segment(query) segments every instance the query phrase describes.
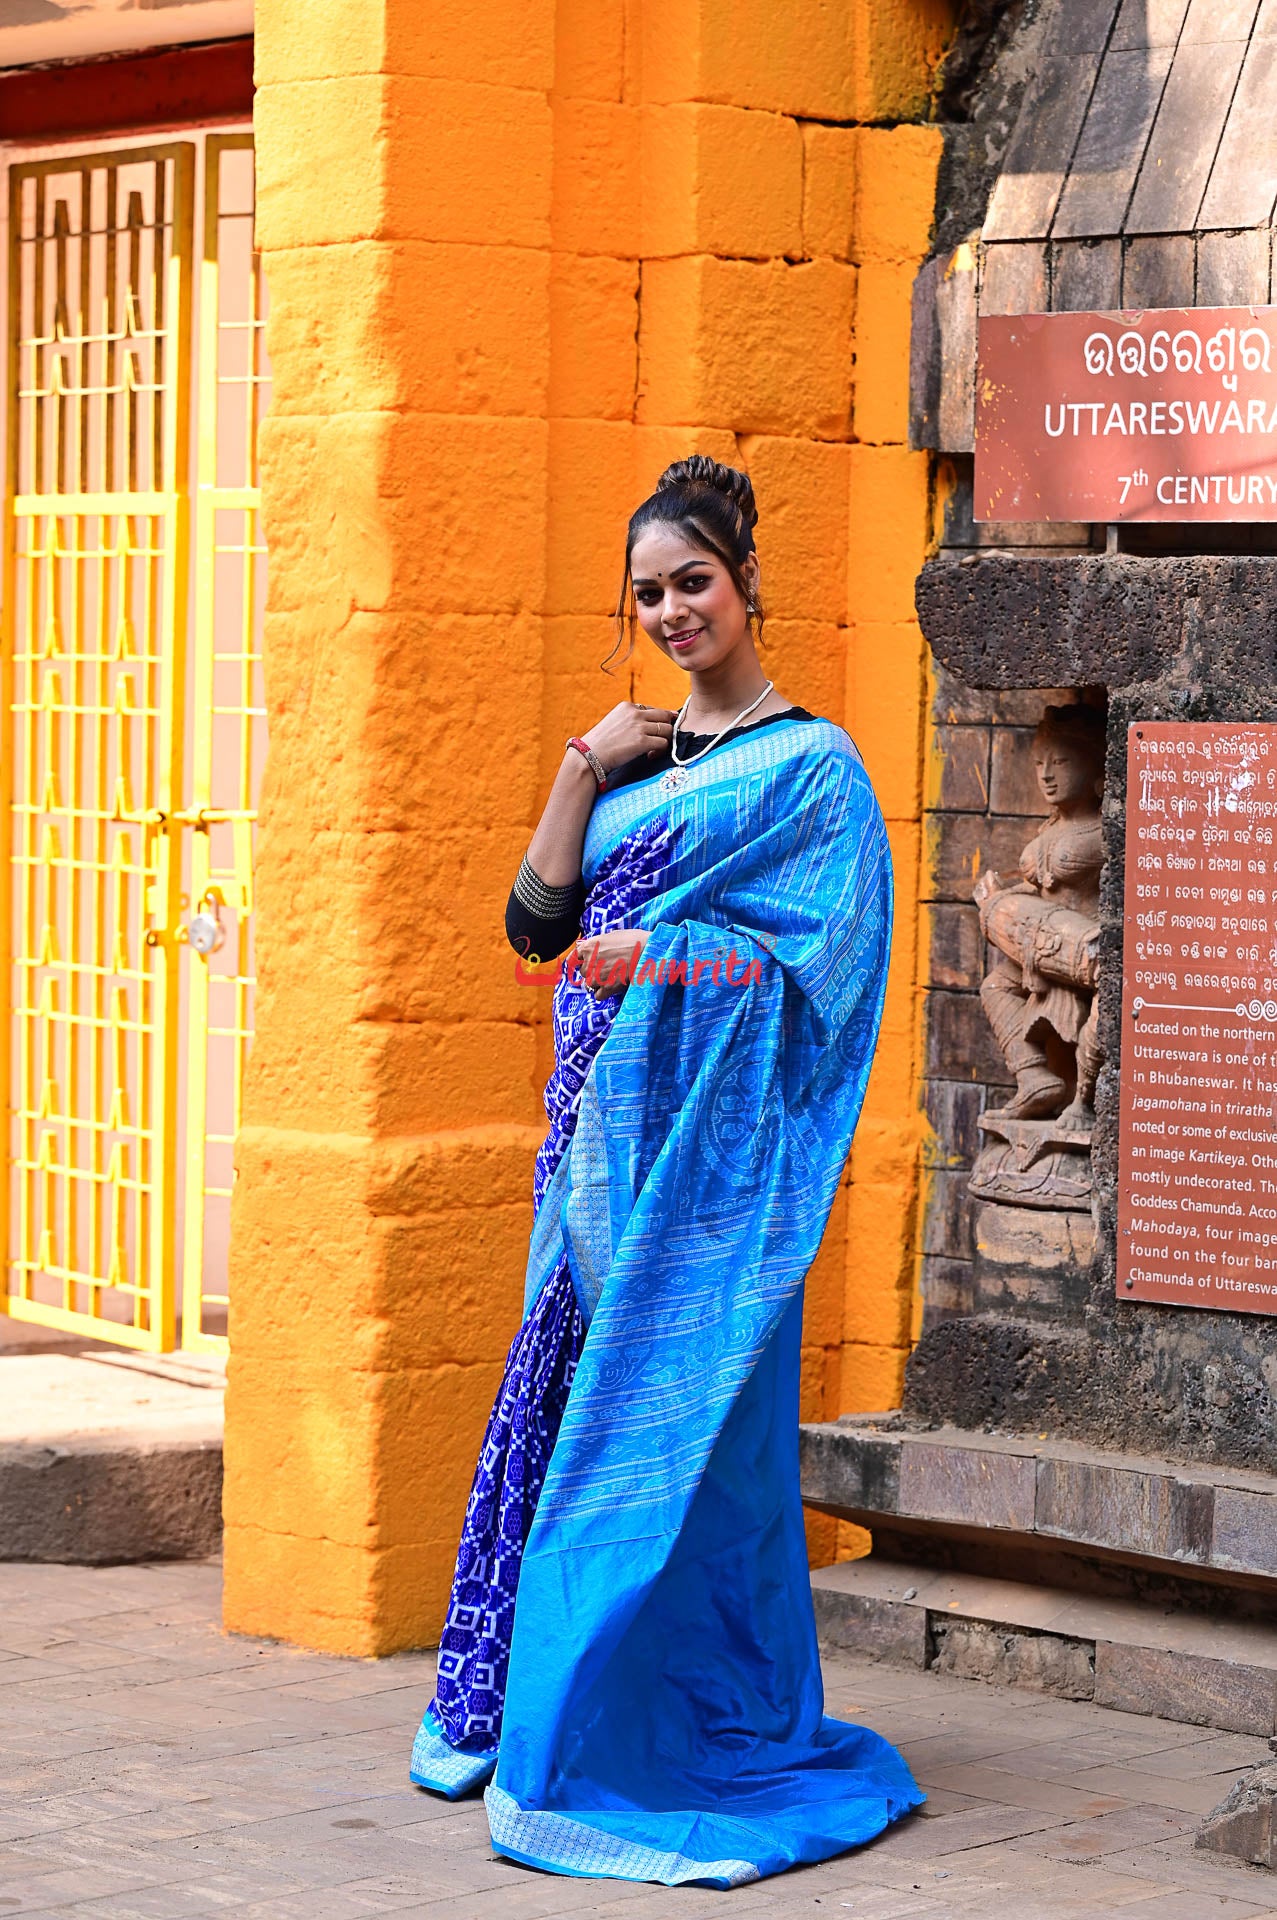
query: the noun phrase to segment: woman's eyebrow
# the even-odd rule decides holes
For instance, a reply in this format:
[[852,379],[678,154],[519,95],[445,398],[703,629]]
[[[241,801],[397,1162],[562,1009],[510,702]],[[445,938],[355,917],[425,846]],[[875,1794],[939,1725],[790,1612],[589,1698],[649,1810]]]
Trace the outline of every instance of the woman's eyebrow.
[[[674,579],[684,572],[694,569],[703,569],[710,562],[700,559],[689,559],[670,570],[670,578]],[[657,584],[657,580],[646,577],[634,577],[632,584],[636,587]]]

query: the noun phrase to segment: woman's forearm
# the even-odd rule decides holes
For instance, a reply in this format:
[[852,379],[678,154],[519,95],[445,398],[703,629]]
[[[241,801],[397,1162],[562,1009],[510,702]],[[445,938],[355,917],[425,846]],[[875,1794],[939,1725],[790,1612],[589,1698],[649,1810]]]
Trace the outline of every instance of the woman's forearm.
[[528,862],[538,877],[549,887],[568,886],[580,879],[585,832],[598,788],[596,778],[583,754],[569,747],[557,772],[547,802],[527,851]]

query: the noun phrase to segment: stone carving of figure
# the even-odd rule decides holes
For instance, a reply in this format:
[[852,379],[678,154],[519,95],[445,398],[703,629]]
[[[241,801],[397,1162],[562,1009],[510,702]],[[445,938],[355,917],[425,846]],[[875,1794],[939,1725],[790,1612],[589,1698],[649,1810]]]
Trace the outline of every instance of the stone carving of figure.
[[[1040,789],[1053,810],[1044,825],[1022,850],[1019,875],[985,873],[974,888],[983,932],[1001,956],[980,987],[982,1004],[1017,1085],[1012,1099],[996,1113],[1008,1121],[1056,1119],[1060,1128],[1086,1130],[1092,1125],[1094,1088],[1103,1057],[1097,1039],[1098,892],[1102,856],[1100,801],[1103,778],[1105,723],[1101,712],[1079,704],[1047,708],[1033,740],[1033,755]],[[1076,1057],[1076,1087],[1072,1099],[1061,1065]]]

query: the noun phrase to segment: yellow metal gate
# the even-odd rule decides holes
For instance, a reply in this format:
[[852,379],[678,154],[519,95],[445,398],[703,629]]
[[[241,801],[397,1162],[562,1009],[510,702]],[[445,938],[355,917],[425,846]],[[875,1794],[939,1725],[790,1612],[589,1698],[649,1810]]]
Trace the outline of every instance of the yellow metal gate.
[[34,160],[10,166],[8,450],[6,492],[0,822],[0,935],[5,955],[0,1077],[9,1087],[9,1165],[3,1191],[9,1264],[0,1312],[150,1350],[183,1347],[219,1346],[224,1338],[226,1233],[240,1080],[252,1022],[251,863],[254,804],[264,746],[260,653],[264,563],[258,524],[256,428],[266,380],[260,279],[252,242],[251,137],[227,134]]

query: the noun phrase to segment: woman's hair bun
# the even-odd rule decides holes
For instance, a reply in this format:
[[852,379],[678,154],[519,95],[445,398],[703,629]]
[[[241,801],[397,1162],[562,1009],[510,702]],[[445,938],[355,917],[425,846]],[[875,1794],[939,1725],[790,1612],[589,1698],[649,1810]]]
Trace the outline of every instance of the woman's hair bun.
[[745,527],[752,530],[759,520],[752,483],[747,473],[719,462],[704,454],[693,454],[670,465],[659,477],[656,492],[676,487],[709,490],[725,496],[737,507]]

